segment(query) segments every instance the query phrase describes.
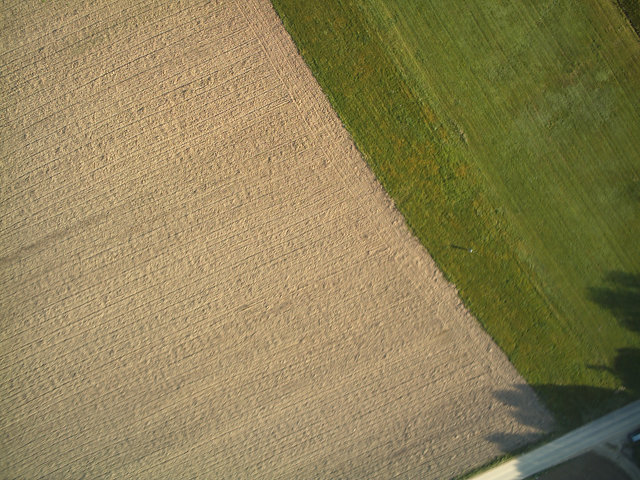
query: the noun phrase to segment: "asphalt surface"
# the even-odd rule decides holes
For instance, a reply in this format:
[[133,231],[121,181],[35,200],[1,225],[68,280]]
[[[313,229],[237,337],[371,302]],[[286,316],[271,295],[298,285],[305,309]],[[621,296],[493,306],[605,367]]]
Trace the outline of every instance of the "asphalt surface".
[[575,430],[541,447],[471,478],[474,480],[510,480],[523,479],[571,459],[590,450],[608,440],[625,435],[640,425],[640,401],[636,401]]

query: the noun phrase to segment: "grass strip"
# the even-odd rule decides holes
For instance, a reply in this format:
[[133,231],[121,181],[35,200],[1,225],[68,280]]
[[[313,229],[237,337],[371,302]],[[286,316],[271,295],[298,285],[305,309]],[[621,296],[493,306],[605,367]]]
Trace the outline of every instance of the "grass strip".
[[487,2],[462,0],[421,2],[405,0],[395,2],[334,0],[307,2],[273,0],[275,9],[357,146],[411,228],[447,276],[457,286],[463,301],[556,415],[563,430],[580,425],[639,396],[640,327],[637,314],[640,303],[640,227],[637,212],[640,195],[640,43],[616,4],[604,2]]

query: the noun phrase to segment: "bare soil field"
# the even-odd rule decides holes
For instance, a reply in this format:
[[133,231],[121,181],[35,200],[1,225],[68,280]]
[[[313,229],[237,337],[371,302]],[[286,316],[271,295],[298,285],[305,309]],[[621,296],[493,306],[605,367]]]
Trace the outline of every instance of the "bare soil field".
[[416,241],[355,148],[266,0],[232,1],[43,2],[22,0],[2,2],[0,24],[0,466],[3,478],[242,478],[381,477],[447,478],[462,473],[539,437],[553,426],[551,418],[501,352],[462,305],[453,286],[444,280],[425,250]]

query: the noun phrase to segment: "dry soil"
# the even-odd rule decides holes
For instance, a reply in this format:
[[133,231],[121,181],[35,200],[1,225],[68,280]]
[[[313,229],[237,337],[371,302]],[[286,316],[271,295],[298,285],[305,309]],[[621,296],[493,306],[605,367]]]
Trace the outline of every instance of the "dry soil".
[[7,0],[0,7],[0,467],[3,478],[122,478],[255,477],[444,478],[459,474],[538,437],[552,426],[550,417],[507,360],[461,304],[454,287],[445,281],[425,250],[416,242],[363,161],[267,1],[77,1]]

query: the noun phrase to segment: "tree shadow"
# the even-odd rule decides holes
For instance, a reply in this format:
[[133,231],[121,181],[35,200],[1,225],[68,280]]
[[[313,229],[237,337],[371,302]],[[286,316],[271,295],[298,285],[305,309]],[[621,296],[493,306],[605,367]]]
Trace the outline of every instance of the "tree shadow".
[[[604,278],[604,286],[591,288],[588,290],[589,298],[602,308],[609,310],[614,317],[619,321],[621,326],[636,334],[640,333],[640,274],[636,274],[618,271],[612,271]],[[619,378],[625,391],[633,398],[640,398],[640,348],[622,348],[618,350],[612,367],[596,366],[590,366],[590,368],[608,370]]]
[[[531,386],[543,403],[553,410],[556,421],[556,434],[560,434],[594,420],[606,413],[621,407],[634,400],[640,398],[640,348],[619,348],[612,366],[587,365],[589,368],[607,371],[617,376],[622,384],[622,389],[613,389],[588,386],[539,384]],[[640,332],[640,275],[617,271],[612,271],[605,277],[603,286],[588,289],[589,299],[602,308],[609,310],[622,326],[629,330],[632,336]],[[497,400],[513,409],[513,414],[517,421],[524,425],[535,428],[539,427],[540,421],[526,406],[530,393],[528,386],[524,385],[509,391],[503,390],[494,394]],[[496,444],[504,451],[508,451],[536,440],[535,434],[525,435],[498,432],[490,435],[488,439]]]
[[605,285],[600,287],[593,287],[588,290],[589,298],[601,307],[609,310],[621,324],[621,325],[634,332],[640,332],[640,275],[617,271],[612,271],[605,278]]
[[554,423],[550,416],[544,417],[540,415],[540,408],[531,408],[532,399],[535,399],[531,386],[525,384],[521,385],[515,385],[511,390],[500,390],[493,393],[496,400],[511,409],[511,413],[518,424],[527,427],[528,433],[514,433],[501,431],[492,433],[486,437],[487,439],[498,446],[501,451],[506,452],[512,452],[541,439],[546,434],[550,432],[554,429]]
[[611,411],[622,407],[634,399],[630,392],[604,388],[585,386],[565,386],[546,384],[536,384],[531,387],[544,404],[556,406],[553,411],[556,421],[555,425],[541,423],[541,419],[532,409],[527,407],[527,400],[532,396],[528,386],[522,385],[510,390],[501,390],[494,393],[495,399],[512,409],[512,414],[519,424],[530,427],[531,432],[524,435],[506,432],[494,432],[486,438],[498,446],[503,451],[511,451],[516,448],[530,444],[542,438],[544,434],[553,432],[558,435],[566,432],[598,418],[605,412]]
[[618,353],[614,363],[613,371],[621,380],[625,388],[634,397],[640,397],[640,349],[634,348],[624,348],[618,350]]

